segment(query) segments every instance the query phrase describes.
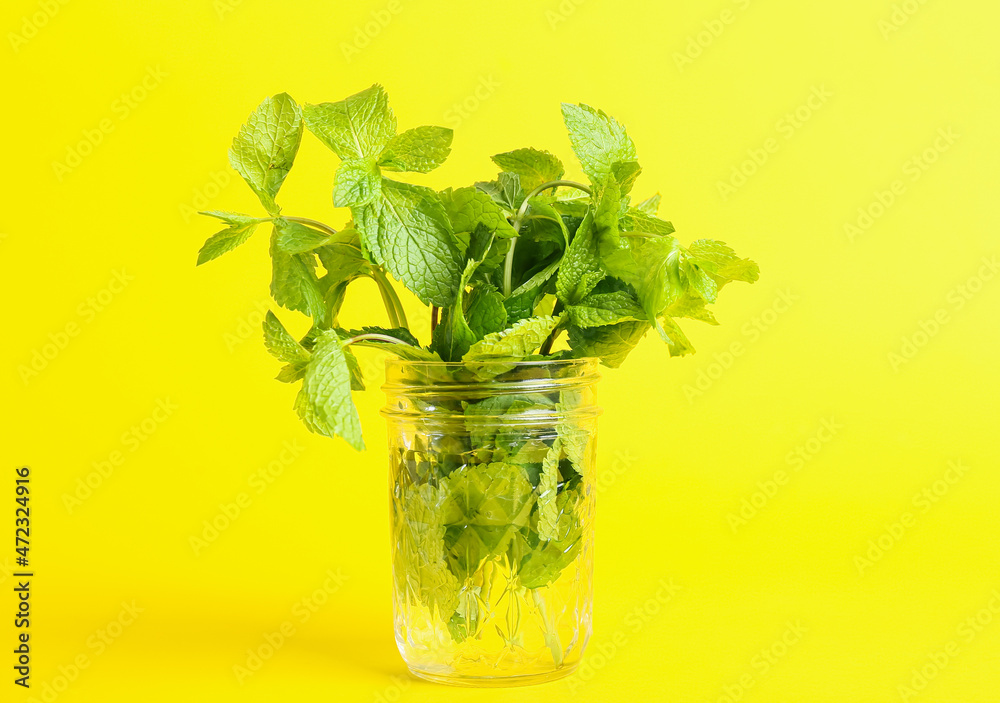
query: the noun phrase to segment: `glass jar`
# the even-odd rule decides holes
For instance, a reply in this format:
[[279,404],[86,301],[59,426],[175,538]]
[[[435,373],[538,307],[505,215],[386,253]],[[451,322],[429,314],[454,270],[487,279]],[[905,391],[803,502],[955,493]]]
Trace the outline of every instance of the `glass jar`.
[[385,386],[390,462],[392,555],[395,635],[402,657],[414,675],[437,682],[469,686],[507,686],[539,683],[567,676],[577,667],[591,632],[594,493],[597,406],[593,402],[598,360],[577,360],[471,363],[387,361]]

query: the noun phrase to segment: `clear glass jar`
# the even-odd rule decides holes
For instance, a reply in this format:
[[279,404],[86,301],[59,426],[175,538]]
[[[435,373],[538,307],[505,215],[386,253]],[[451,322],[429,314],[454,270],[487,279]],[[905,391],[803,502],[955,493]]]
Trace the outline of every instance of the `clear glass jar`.
[[594,385],[598,378],[596,359],[474,364],[388,360],[385,390],[389,440],[395,635],[403,659],[415,675],[438,682],[466,686],[506,686],[538,683],[564,677],[577,667],[591,632],[594,489],[597,408],[594,402]]

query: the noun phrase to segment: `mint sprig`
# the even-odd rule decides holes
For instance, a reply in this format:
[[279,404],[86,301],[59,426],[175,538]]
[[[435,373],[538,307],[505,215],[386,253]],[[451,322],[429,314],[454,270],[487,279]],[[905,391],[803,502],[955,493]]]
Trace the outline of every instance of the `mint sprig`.
[[[207,239],[197,258],[200,265],[244,245],[262,224],[270,224],[271,294],[278,306],[305,314],[311,322],[308,332],[297,341],[271,312],[264,323],[267,348],[283,363],[278,380],[303,383],[295,406],[309,429],[362,446],[360,426],[350,391],[363,385],[351,346],[377,347],[411,360],[464,362],[472,377],[489,378],[508,372],[519,359],[598,357],[606,366],[619,366],[648,331],[654,328],[673,356],[695,351],[677,320],[689,319],[718,324],[709,307],[731,281],[755,282],[759,267],[716,239],[698,239],[685,248],[675,236],[674,225],[658,216],[660,194],[633,203],[631,192],[641,173],[635,146],[621,122],[589,105],[561,105],[569,141],[589,185],[567,178],[563,162],[551,152],[526,147],[492,156],[500,171],[494,180],[438,191],[409,181],[406,174],[431,172],[443,163],[452,149],[452,129],[422,125],[400,132],[385,90],[378,84],[342,100],[301,106],[285,93],[265,99],[241,127],[230,148],[230,162],[260,200],[263,215],[215,211],[203,213],[222,221],[226,227]],[[339,159],[332,167],[332,205],[349,210],[348,225],[339,231],[317,220],[284,214],[276,199],[298,152],[303,131],[309,131]],[[343,330],[337,319],[353,282],[365,277],[375,281],[386,309],[386,325],[361,331]],[[431,310],[432,336],[423,342],[413,339],[394,282],[400,283]],[[546,532],[552,532],[550,504]],[[550,460],[545,481],[552,483]]]

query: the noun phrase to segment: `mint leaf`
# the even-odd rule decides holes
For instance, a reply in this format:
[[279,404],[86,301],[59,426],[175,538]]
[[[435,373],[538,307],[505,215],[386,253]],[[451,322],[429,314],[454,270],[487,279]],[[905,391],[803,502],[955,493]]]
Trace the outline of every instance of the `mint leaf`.
[[669,304],[679,299],[685,291],[685,284],[681,277],[681,267],[682,249],[676,239],[670,236],[636,240],[623,237],[619,247],[604,258],[604,263],[609,273],[633,286],[649,321],[655,320]]
[[625,161],[612,164],[611,171],[611,175],[618,184],[622,195],[626,195],[630,192],[642,169],[636,161]]
[[514,423],[517,418],[552,414],[555,406],[552,400],[542,394],[512,393],[505,393],[500,395],[490,396],[478,402],[468,404],[465,410],[467,428],[473,445],[478,448],[495,448],[509,455],[519,454],[522,447],[528,439],[523,430]]
[[621,201],[621,193],[614,179],[609,179],[596,196],[598,200],[593,210],[588,212],[575,234],[560,265],[556,285],[556,295],[566,305],[578,304],[606,274],[602,261],[602,253],[618,246],[619,237],[618,224]]
[[463,304],[464,291],[479,261],[469,260],[461,277],[458,294],[453,304],[445,308],[444,318],[434,331],[433,340],[433,349],[446,361],[458,361],[478,338],[468,325],[464,315]]
[[341,340],[336,331],[327,329],[318,336],[295,405],[297,413],[311,431],[328,437],[341,436],[355,449],[363,450],[364,446],[358,414],[351,397],[351,373]]
[[381,174],[373,159],[349,159],[343,161],[336,172],[333,196],[333,203],[335,207],[354,207],[366,204],[379,197],[381,188]]
[[278,304],[288,309],[303,312],[319,322],[327,320],[326,309],[323,296],[315,270],[315,257],[312,253],[298,254],[288,254],[279,248],[277,242],[285,228],[291,223],[281,220],[275,220],[271,246],[272,268],[271,295]]
[[579,517],[577,504],[581,497],[576,490],[565,490],[557,494],[555,512],[557,517],[554,534],[548,541],[539,541],[537,545],[525,554],[521,560],[518,573],[522,586],[532,589],[545,586],[556,580],[564,569],[575,560],[580,551],[583,527]]
[[218,218],[229,224],[228,228],[220,231],[208,238],[199,251],[197,266],[210,261],[236,248],[248,240],[262,220],[239,214],[220,211],[210,211],[203,214]]
[[627,162],[637,160],[635,148],[624,127],[613,118],[585,104],[575,105],[563,103],[562,111],[573,149],[584,171],[590,178],[593,183],[602,183],[613,173],[612,168],[616,162]]
[[370,270],[370,264],[364,257],[362,252],[359,233],[354,228],[347,228],[332,236],[326,238],[326,244],[314,249],[327,273],[323,278],[325,285],[330,286],[340,282],[350,280],[359,275],[367,274]]
[[496,233],[498,237],[514,237],[515,233],[502,210],[488,194],[474,187],[466,187],[453,190],[449,188],[438,194],[455,232],[473,232],[480,223]]
[[444,127],[430,126],[423,126],[408,130],[394,137],[385,147],[378,159],[378,166],[386,170],[425,173],[429,172],[443,163],[450,153],[453,136],[453,130]]
[[281,93],[263,101],[242,127],[233,141],[229,154],[230,163],[249,185],[267,211],[273,215],[280,211],[274,199],[292,165],[298,149],[302,133],[302,122],[300,108],[288,94]]
[[662,339],[667,343],[671,357],[684,355],[694,353],[695,349],[686,336],[674,320],[668,317],[664,317],[657,321],[657,329]]
[[488,335],[470,347],[464,359],[472,361],[478,361],[498,359],[520,359],[529,355],[540,346],[556,326],[562,322],[562,317],[543,316],[520,321],[507,330]]
[[514,173],[520,176],[520,183],[525,191],[531,191],[544,183],[561,179],[564,173],[564,168],[560,160],[551,153],[530,148],[523,148],[495,155],[491,157],[494,163],[504,171]]
[[289,254],[298,254],[312,251],[328,243],[331,239],[327,234],[300,223],[281,218],[277,218],[275,222],[282,221],[278,230],[277,245],[280,250]]
[[464,297],[466,287],[470,284],[473,274],[486,258],[495,235],[481,223],[470,236],[470,240],[466,252],[466,265],[460,280],[456,297],[452,305],[446,308],[443,320],[434,331],[433,349],[446,361],[459,361],[474,342],[481,338],[470,327],[465,318]]
[[219,219],[231,226],[253,224],[257,224],[267,221],[267,218],[256,218],[248,215],[226,211],[213,210],[211,211],[201,211],[197,214],[201,214]]
[[520,177],[513,173],[505,172],[499,174],[497,180],[488,182],[476,182],[475,187],[489,196],[492,200],[510,213],[517,212],[526,196],[520,181]]
[[566,310],[572,324],[582,328],[614,324],[626,321],[641,321],[646,320],[646,313],[638,303],[634,295],[625,291],[618,291],[607,293],[591,294],[586,297],[577,305],[566,306]]
[[688,249],[692,261],[717,279],[720,288],[727,281],[741,281],[749,283],[755,282],[759,277],[759,267],[752,261],[738,257],[733,250],[724,243],[716,240],[701,239],[692,243]]
[[268,311],[262,324],[264,333],[265,346],[270,354],[280,361],[291,364],[308,363],[311,354],[295,340],[287,331],[272,311]]
[[495,462],[481,465],[469,464],[452,473],[449,478],[452,498],[456,506],[463,514],[462,523],[487,526],[526,526],[534,497],[533,490],[522,467],[514,464]]
[[513,323],[532,316],[539,299],[543,293],[543,289],[558,269],[561,259],[555,258],[512,291],[510,296],[504,300],[504,305],[507,311],[508,323]]
[[538,496],[537,500],[538,508],[537,533],[540,540],[547,541],[557,539],[559,532],[559,516],[557,502],[557,493],[560,476],[558,468],[562,450],[562,442],[558,437],[553,443],[542,463],[542,469],[537,490]]
[[343,160],[371,157],[376,159],[396,133],[396,119],[388,104],[388,98],[382,86],[377,84],[339,102],[314,105],[308,104],[303,107],[302,114],[306,127]]
[[669,236],[675,231],[673,225],[669,222],[664,221],[636,207],[628,209],[625,215],[620,219],[620,231],[625,232],[635,232],[661,236]]
[[651,217],[655,217],[657,215],[659,206],[661,201],[661,195],[657,193],[652,196],[642,201],[635,206],[635,209],[642,213]]
[[702,321],[712,325],[717,325],[719,324],[711,311],[706,308],[706,301],[702,298],[686,294],[667,307],[664,311],[664,315],[675,318],[679,317],[693,319]]
[[[407,328],[385,328],[373,326],[366,326],[359,329],[342,330],[341,337],[345,339],[365,334],[380,334],[395,338],[411,346],[419,347],[419,342]],[[361,344],[365,341],[371,341],[373,340],[356,341],[356,344]]]
[[376,334],[394,338],[402,342],[402,344],[379,339],[362,339],[351,342],[352,346],[363,346],[373,348],[393,354],[403,359],[411,361],[429,362],[442,361],[442,359],[437,353],[421,348],[418,341],[407,328],[398,328],[364,327],[360,329],[344,330],[339,331],[340,336],[345,341],[359,336]]
[[529,207],[523,222],[529,224],[541,221],[553,223],[560,233],[563,244],[568,245],[570,241],[570,235],[565,222],[559,212],[555,209],[551,203],[539,197],[534,197],[529,200]]
[[364,243],[376,261],[384,266],[426,304],[448,306],[454,299],[462,272],[462,266],[458,245],[445,209],[429,188],[383,179],[381,198],[370,204],[357,209],[355,213],[356,225],[363,237]]
[[395,497],[393,502],[396,548],[393,570],[400,592],[414,592],[421,603],[443,620],[448,620],[458,607],[461,585],[446,560],[445,534],[447,529],[445,521],[454,518],[453,500],[448,478],[442,478],[437,486],[427,483],[410,486]]
[[507,326],[507,313],[502,296],[495,288],[488,284],[483,284],[472,289],[465,304],[465,317],[468,325],[478,340],[492,333],[502,331]]
[[455,515],[449,519],[445,539],[449,562],[457,576],[466,578],[477,571],[482,560],[505,551],[510,541],[528,522],[534,502],[533,487],[522,467],[504,461],[479,464],[466,464],[451,473],[446,480],[449,491],[449,507],[454,506]]
[[604,365],[617,369],[650,328],[650,322],[624,322],[616,324],[591,328],[570,327],[568,331],[570,347],[575,357],[598,357]]

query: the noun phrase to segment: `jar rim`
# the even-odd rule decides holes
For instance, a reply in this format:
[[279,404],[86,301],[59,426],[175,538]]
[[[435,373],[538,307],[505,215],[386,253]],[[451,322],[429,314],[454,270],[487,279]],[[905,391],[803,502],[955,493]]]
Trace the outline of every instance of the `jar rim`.
[[455,369],[468,368],[470,363],[483,364],[494,363],[508,365],[513,369],[524,367],[550,367],[554,368],[589,367],[596,367],[601,360],[597,357],[584,357],[565,359],[511,360],[502,358],[478,360],[474,362],[464,361],[448,361],[405,359],[399,357],[391,356],[385,360],[386,368],[403,368],[426,367],[441,369]]

